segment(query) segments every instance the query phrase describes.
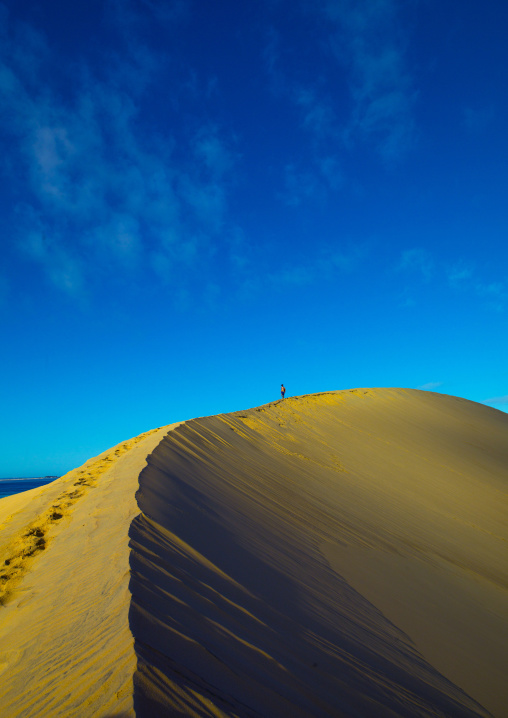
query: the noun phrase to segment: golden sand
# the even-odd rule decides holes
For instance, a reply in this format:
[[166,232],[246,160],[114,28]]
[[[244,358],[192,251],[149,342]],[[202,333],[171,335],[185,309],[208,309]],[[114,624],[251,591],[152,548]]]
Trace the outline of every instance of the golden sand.
[[26,716],[52,717],[134,715],[132,677],[136,663],[128,617],[130,600],[128,532],[131,520],[139,513],[135,498],[139,472],[146,463],[146,456],[168,431],[164,428],[126,441],[48,485],[0,501],[0,586],[3,603],[0,607],[0,715],[6,718]]
[[360,389],[297,397],[241,412],[198,419],[151,432],[119,445],[48,486],[0,501],[0,586],[5,602],[0,608],[0,704],[5,718],[31,717],[184,716],[493,716],[508,717],[508,415],[455,397],[398,389]]

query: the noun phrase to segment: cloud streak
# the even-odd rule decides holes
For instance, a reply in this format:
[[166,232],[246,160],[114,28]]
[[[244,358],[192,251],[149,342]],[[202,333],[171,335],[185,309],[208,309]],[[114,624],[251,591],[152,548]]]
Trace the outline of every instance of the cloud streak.
[[449,285],[456,290],[473,292],[480,299],[491,309],[501,312],[505,310],[508,296],[506,285],[503,281],[487,281],[478,277],[472,266],[462,261],[458,261],[451,267],[446,270]]
[[[297,171],[298,159],[292,157],[286,164],[287,197],[290,205],[295,206],[308,199],[322,199],[345,188],[343,168],[347,157],[359,149],[366,148],[378,155],[388,165],[401,160],[413,146],[417,132],[414,116],[414,107],[417,95],[406,57],[410,34],[409,24],[403,16],[401,5],[393,0],[300,0],[289,12],[301,11],[309,26],[308,32],[315,40],[306,48],[309,64],[301,62],[301,48],[293,47],[290,35],[282,24],[270,27],[266,35],[262,56],[272,91],[278,99],[285,98],[297,112],[301,129],[308,139],[309,147],[300,151],[305,158],[306,172]],[[275,17],[282,3],[268,3]],[[307,68],[318,65],[319,74],[311,75]],[[297,190],[294,179],[301,179],[301,190]],[[409,9],[418,1],[410,0]]]
[[[214,238],[224,229],[227,206],[227,186],[236,158],[220,128],[205,122],[193,132],[152,128],[144,106],[166,66],[166,58],[143,44],[135,34],[135,6],[110,3],[110,13],[116,13],[122,32],[129,35],[131,50],[125,57],[109,53],[106,69],[98,69],[89,58],[82,58],[72,69],[72,76],[56,66],[43,34],[26,25],[13,22],[0,50],[0,97],[5,110],[0,116],[0,126],[10,139],[3,149],[11,166],[15,168],[18,194],[17,213],[19,250],[42,267],[51,281],[65,292],[78,293],[93,279],[95,266],[115,266],[123,269],[142,264],[146,269],[168,267],[176,278],[180,263],[189,268],[189,257],[206,261]],[[156,20],[163,5],[147,2]]]
[[442,386],[444,382],[440,382],[439,381],[435,382],[429,382],[424,384],[417,387],[418,390],[429,391],[433,391]]
[[421,275],[424,280],[428,281],[432,278],[434,271],[434,263],[429,253],[424,248],[411,248],[402,252],[397,268],[400,271],[406,271],[415,272]]
[[[302,0],[301,6],[309,18],[321,17],[325,22],[319,26],[326,63],[330,68],[327,74],[313,84],[296,82],[293,91],[293,100],[301,112],[302,124],[318,143],[325,140],[334,142],[338,149],[352,148],[359,143],[372,145],[386,162],[395,162],[405,155],[414,142],[416,131],[413,109],[418,95],[405,57],[410,35],[409,25],[402,16],[401,6],[394,0],[324,0],[316,4]],[[280,64],[279,37],[272,34],[266,53],[272,78],[280,77]],[[348,113],[344,113],[344,100],[339,107],[332,98],[337,96],[337,67],[349,88]],[[415,0],[403,9],[406,11],[416,4]],[[280,79],[276,84],[280,88]]]
[[333,51],[338,61],[349,70],[349,84],[354,107],[346,131],[346,137],[351,140],[360,139],[373,141],[384,159],[392,161],[403,155],[412,144],[415,132],[413,110],[416,94],[405,59],[408,36],[407,30],[402,30],[403,25],[398,4],[392,0],[325,0],[324,12],[337,29],[333,44]]
[[274,285],[280,290],[295,287],[304,287],[320,282],[330,281],[338,276],[348,274],[358,269],[361,264],[367,260],[370,248],[365,244],[354,245],[346,244],[340,248],[324,248],[317,257],[310,257],[308,262],[304,264],[295,264],[283,267],[279,273],[267,275],[267,282]]
[[508,405],[508,395],[504,395],[504,396],[493,397],[488,399],[483,400],[481,403],[491,405]]

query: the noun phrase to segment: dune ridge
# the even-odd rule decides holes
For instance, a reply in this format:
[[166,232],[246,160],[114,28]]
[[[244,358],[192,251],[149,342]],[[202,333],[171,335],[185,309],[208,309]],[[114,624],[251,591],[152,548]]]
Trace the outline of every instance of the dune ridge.
[[[26,498],[12,497],[0,501],[0,539],[10,552],[21,534],[30,555],[0,610],[0,697],[8,718],[27,716],[239,716],[356,716],[491,716],[506,718],[508,701],[506,682],[508,631],[508,415],[455,397],[405,389],[358,389],[297,397],[240,412],[191,420],[142,435],[120,455],[113,449]],[[65,516],[51,523],[49,513],[64,505]],[[97,471],[94,486],[82,486]],[[36,551],[38,538],[44,538],[46,547]],[[43,527],[43,537],[28,531]]]
[[[139,504],[142,512],[131,528],[133,568],[131,622],[138,650],[137,699],[144,716],[168,704],[177,715],[214,715],[209,703],[223,715],[366,716],[403,715],[503,715],[507,697],[504,686],[506,625],[506,481],[508,416],[459,399],[413,391],[366,389],[296,398],[253,410],[191,421],[167,435],[154,451],[140,477]],[[418,578],[424,571],[428,600],[400,626],[396,615],[385,610],[393,596],[385,597],[381,611],[377,597],[384,576],[361,575],[358,560],[378,562],[381,555],[408,561]],[[456,587],[453,598],[466,613],[448,629],[432,601],[455,577],[475,585],[478,601]],[[453,647],[437,669],[437,655],[449,641],[456,641],[470,619],[479,620],[474,655],[468,663]],[[414,639],[414,623],[422,622],[422,632],[436,632],[435,620],[440,630],[429,662]],[[405,564],[390,573],[394,587],[404,578]],[[489,599],[482,616],[474,615],[483,598]],[[415,598],[406,585],[406,602]],[[493,607],[501,613],[489,621]]]
[[10,718],[28,716],[80,718],[90,716],[134,715],[132,677],[136,664],[128,618],[130,600],[128,531],[131,519],[140,512],[135,499],[139,475],[147,455],[171,427],[164,427],[123,442],[48,485],[0,500],[0,569],[3,602],[0,606],[0,695],[1,715]]

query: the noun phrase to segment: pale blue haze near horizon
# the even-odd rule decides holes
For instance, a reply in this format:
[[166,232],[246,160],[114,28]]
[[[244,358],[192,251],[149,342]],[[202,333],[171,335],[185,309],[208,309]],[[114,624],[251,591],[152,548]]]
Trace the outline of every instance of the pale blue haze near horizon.
[[290,395],[349,388],[394,386],[426,389],[486,403],[496,410],[508,410],[507,328],[508,192],[508,3],[438,0],[274,0],[205,2],[194,0],[77,0],[5,0],[0,3],[0,105],[2,256],[0,280],[2,411],[0,476],[59,475],[130,436],[176,421],[256,406],[278,398],[281,381]]

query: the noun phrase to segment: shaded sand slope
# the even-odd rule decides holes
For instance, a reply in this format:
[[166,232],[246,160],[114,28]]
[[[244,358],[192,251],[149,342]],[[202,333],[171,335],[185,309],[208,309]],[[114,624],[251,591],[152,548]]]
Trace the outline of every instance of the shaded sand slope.
[[508,634],[507,519],[508,416],[461,399],[422,392],[384,389],[337,392],[288,399],[251,410],[175,424],[126,441],[51,484],[0,501],[0,715],[4,718],[91,718],[179,716],[295,717],[508,716],[506,683]]
[[145,464],[147,455],[168,431],[168,426],[122,443],[48,485],[0,501],[0,674],[0,715],[4,718],[39,717],[44,718],[77,718],[134,715],[132,677],[137,663],[127,617],[130,605],[128,529],[132,520],[139,512],[135,497],[139,473]]
[[131,626],[138,661],[134,679],[134,706],[137,716],[487,716],[507,717],[508,582],[507,523],[508,415],[461,399],[423,392],[385,389],[336,392],[294,398],[251,410],[190,421],[168,434],[152,453],[140,477],[139,505],[142,512],[131,524]]

